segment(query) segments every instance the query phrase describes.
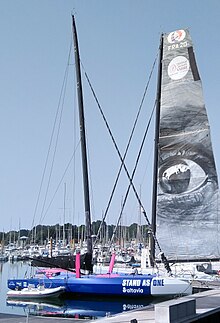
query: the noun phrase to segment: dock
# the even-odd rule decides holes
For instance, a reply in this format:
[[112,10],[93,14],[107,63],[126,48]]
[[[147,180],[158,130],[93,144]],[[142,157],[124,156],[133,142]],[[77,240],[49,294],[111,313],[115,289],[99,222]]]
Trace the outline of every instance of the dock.
[[107,317],[96,320],[97,323],[173,323],[177,323],[199,322],[203,323],[208,322],[220,322],[220,290],[209,290],[187,296],[163,302],[143,308],[136,310],[123,313],[115,315],[116,316]]
[[0,314],[0,323],[53,323],[64,323],[73,322],[71,323],[86,322],[109,323],[177,323],[199,322],[203,323],[214,322],[220,322],[220,290],[218,289],[205,291],[191,295],[170,300],[134,310],[95,320],[89,320],[73,318],[45,317],[40,316],[40,317],[30,315],[28,316],[24,316],[9,314]]
[[0,323],[70,323],[68,322],[75,323],[89,322],[91,320],[87,320],[68,318],[50,317],[46,317],[38,316],[40,317],[30,315],[28,316],[16,315],[10,314],[6,314],[0,313]]

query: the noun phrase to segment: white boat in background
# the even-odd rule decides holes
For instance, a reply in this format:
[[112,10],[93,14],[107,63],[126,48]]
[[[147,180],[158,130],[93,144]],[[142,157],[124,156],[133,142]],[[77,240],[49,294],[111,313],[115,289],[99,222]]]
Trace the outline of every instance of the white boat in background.
[[63,293],[65,292],[65,287],[61,286],[54,288],[46,288],[42,285],[35,287],[34,285],[30,285],[26,288],[24,288],[20,290],[19,289],[7,291],[7,298],[22,299],[28,299],[45,298],[58,297]]

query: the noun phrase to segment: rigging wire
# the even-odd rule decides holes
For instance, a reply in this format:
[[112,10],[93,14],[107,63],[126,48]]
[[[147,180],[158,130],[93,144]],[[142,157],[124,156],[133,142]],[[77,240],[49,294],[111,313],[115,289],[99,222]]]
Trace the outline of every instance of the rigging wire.
[[[149,77],[146,85],[138,111],[132,129],[124,154],[123,158],[123,162],[125,160],[130,144],[135,130],[144,101],[153,73],[158,57],[158,52],[153,63]],[[96,238],[94,242],[94,246],[97,243],[102,227],[103,226],[107,216],[108,211],[112,201],[115,190],[123,167],[123,163],[121,163],[120,167],[117,174],[113,187],[107,206],[103,216],[102,221],[98,230]],[[85,71],[85,75],[93,94],[98,105],[99,107],[100,105],[93,89],[90,81],[86,72]]]
[[[48,181],[47,184],[45,197],[44,199],[40,217],[40,221],[41,223],[42,219],[46,203],[49,189],[51,179],[54,166],[55,158],[56,155],[58,142],[60,130],[62,117],[64,106],[64,94],[63,94],[63,98],[61,97],[62,95],[62,93],[61,93],[59,105],[61,104],[61,99],[62,99],[62,103],[60,113],[58,124],[57,134],[55,140],[54,153],[53,151],[52,161],[49,173]],[[66,68],[65,77],[63,91],[65,94],[66,89],[68,72],[68,67]]]
[[[149,128],[150,125],[152,120],[156,105],[156,103],[155,103],[151,113],[149,121],[144,134],[139,152],[137,157],[133,171],[131,176],[129,185],[126,192],[125,196],[120,213],[117,224],[115,227],[110,243],[110,246],[113,241],[119,224],[121,219],[124,208],[127,200],[130,189],[132,184],[131,183],[133,180],[138,164],[144,144]],[[150,223],[147,217],[148,226],[149,225],[150,227]]]
[[[35,220],[42,190],[43,184],[45,179],[47,167],[48,167],[49,158],[52,147],[53,140],[55,135],[56,126],[58,121],[59,114],[60,112],[60,118],[61,121],[62,109],[63,111],[63,104],[62,106],[61,113],[60,111],[61,105],[62,96],[66,89],[66,83],[68,72],[68,67],[70,59],[70,56],[72,48],[72,43],[69,50],[68,58],[68,62],[67,66],[65,70],[63,83],[62,84],[61,91],[56,112],[53,126],[52,130],[48,149],[47,153],[44,167],[40,184],[40,186],[34,211],[34,213],[32,223],[32,229],[34,226]],[[52,173],[53,165],[55,156],[55,152],[54,152],[53,157],[53,161],[50,172],[50,177],[48,181],[47,187],[47,191],[41,213],[41,219],[43,213],[47,197],[47,195],[49,187],[50,180]],[[57,137],[55,148],[56,152],[56,148],[58,140],[58,134]],[[58,133],[59,131],[60,125],[60,121],[59,122]]]
[[77,151],[80,143],[80,140],[79,140],[74,151],[74,152],[71,157],[67,165],[61,178],[53,195],[48,206],[43,215],[41,219],[41,223],[43,221],[47,213],[48,212],[51,205],[61,184],[62,184],[64,178],[71,164],[73,159],[74,159],[76,151]]
[[[141,201],[136,189],[134,185],[131,177],[125,164],[124,159],[125,159],[121,154],[118,147],[106,118],[99,102],[94,90],[86,72],[85,71],[85,75],[89,85],[94,97],[100,112],[102,116],[108,131],[116,150],[121,162],[122,166],[124,169],[129,180],[129,182],[131,186],[139,204],[141,206],[142,212],[149,226],[151,227],[151,225],[149,219],[148,219],[146,211]],[[154,240],[157,245],[160,252],[162,253],[162,251],[158,241],[156,238],[156,237],[152,230],[151,230],[150,234],[151,234]]]

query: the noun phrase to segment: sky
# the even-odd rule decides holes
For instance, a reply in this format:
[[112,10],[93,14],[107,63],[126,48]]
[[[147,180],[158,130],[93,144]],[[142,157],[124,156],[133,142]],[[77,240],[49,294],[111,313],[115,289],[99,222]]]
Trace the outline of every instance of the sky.
[[[219,57],[220,39],[218,35],[220,28],[220,2],[216,0],[186,0],[182,2],[170,0],[25,0],[0,0],[0,90],[0,152],[0,231],[18,230],[24,228],[28,229],[37,224],[51,225],[57,223],[70,222],[77,225],[84,223],[82,176],[80,154],[78,116],[75,80],[74,60],[72,46],[72,26],[71,15],[75,14],[82,67],[82,74],[90,181],[91,213],[92,221],[100,220],[105,212],[118,170],[120,166],[120,161],[85,76],[86,72],[121,153],[123,155],[153,64],[158,53],[159,42],[161,33],[186,28],[190,30],[199,71],[202,80],[204,97],[211,130],[211,136],[217,169],[220,173],[220,150],[218,141],[220,113],[220,61]],[[151,197],[154,124],[152,121],[134,179],[135,186],[150,219],[151,213]],[[141,112],[140,119],[126,159],[127,168],[132,173],[143,136],[155,101],[157,65],[154,72]],[[116,224],[128,186],[128,179],[123,171],[107,216],[107,223]],[[145,223],[140,214],[137,201],[131,190],[122,215],[121,223],[125,225],[135,222]]]

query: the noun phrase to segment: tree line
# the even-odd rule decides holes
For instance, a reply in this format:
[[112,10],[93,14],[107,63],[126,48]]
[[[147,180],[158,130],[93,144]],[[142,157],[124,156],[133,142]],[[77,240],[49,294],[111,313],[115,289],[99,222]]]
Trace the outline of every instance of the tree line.
[[[55,241],[65,241],[65,244],[71,243],[73,241],[77,243],[86,239],[85,234],[85,225],[73,225],[70,223],[66,223],[63,225],[58,224],[52,225],[38,225],[29,230],[27,229],[21,229],[17,231],[13,230],[8,232],[0,232],[0,241],[7,245],[11,243],[18,243],[22,240],[25,240],[27,245],[33,243],[42,245],[49,242],[51,238]],[[109,225],[104,222],[100,230],[100,226],[102,221],[98,220],[93,222],[92,223],[92,234],[95,239],[97,238],[101,243],[110,241],[114,232],[115,241],[122,239],[125,241],[130,241],[133,239],[137,239],[140,241],[145,241],[147,240],[150,229],[148,225],[138,225],[136,222],[128,226],[119,225],[116,229],[116,225]],[[99,231],[99,238],[97,235]]]

